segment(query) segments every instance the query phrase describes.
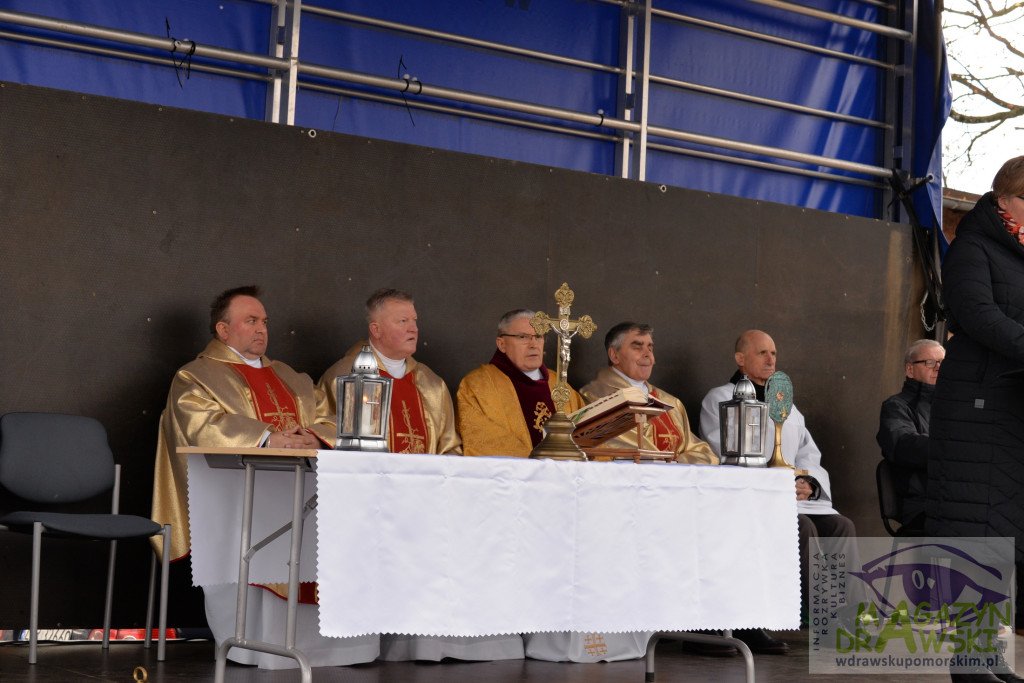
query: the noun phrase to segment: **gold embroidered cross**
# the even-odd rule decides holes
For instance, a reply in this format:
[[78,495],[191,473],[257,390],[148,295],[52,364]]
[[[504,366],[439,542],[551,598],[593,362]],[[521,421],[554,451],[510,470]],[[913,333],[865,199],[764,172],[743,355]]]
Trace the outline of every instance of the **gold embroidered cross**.
[[408,405],[405,401],[402,401],[403,410],[402,412],[407,432],[405,433],[396,433],[395,437],[406,437],[408,445],[406,449],[402,453],[418,453],[425,450],[425,440],[423,436],[417,433],[411,423],[411,417]]
[[265,417],[273,418],[273,422],[279,430],[284,430],[296,425],[295,414],[290,411],[285,411],[282,407],[271,384],[268,382],[266,386],[269,397],[274,404],[277,410],[276,412],[265,413]]
[[591,656],[596,657],[607,654],[607,650],[606,643],[602,635],[598,633],[589,633],[584,636],[584,647]]

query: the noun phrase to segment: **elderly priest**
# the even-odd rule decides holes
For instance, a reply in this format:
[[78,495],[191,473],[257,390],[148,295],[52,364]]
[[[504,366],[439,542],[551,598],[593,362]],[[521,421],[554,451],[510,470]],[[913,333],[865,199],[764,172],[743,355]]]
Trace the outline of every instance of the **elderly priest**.
[[[496,339],[497,348],[489,363],[478,367],[466,375],[461,382],[457,394],[459,430],[462,436],[465,455],[508,455],[527,457],[544,436],[544,423],[556,412],[551,392],[557,381],[556,374],[548,369],[543,363],[544,337],[536,332],[530,322],[536,312],[526,309],[516,309],[505,313],[499,321]],[[573,389],[564,410],[569,413],[583,407],[583,400]]]
[[611,328],[604,339],[610,366],[601,369],[594,380],[579,391],[588,403],[630,386],[639,388],[646,394],[673,406],[670,410],[643,424],[642,442],[638,444],[637,430],[631,429],[601,445],[604,447],[653,450],[675,453],[677,462],[692,464],[718,464],[718,458],[707,444],[692,433],[686,411],[679,399],[652,385],[649,381],[655,362],[652,326],[644,323],[622,322]]
[[[178,446],[210,446],[296,448],[331,448],[337,429],[324,394],[315,387],[310,377],[264,355],[268,344],[268,320],[257,286],[246,286],[225,291],[211,303],[210,328],[213,338],[197,358],[181,368],[174,377],[160,425],[153,498],[153,520],[172,524],[172,560],[182,559],[190,553],[187,496],[187,467],[185,457],[174,452]],[[296,647],[305,653],[313,666],[345,665],[375,660],[379,650],[379,637],[326,638],[319,635],[317,605],[312,603],[312,584],[304,584],[299,599]],[[285,586],[249,587],[246,638],[281,643],[286,617]],[[208,622],[218,644],[235,634],[237,584],[226,584],[204,589]],[[298,666],[294,659],[233,647],[227,657],[234,661],[272,669]]]
[[387,433],[389,451],[397,453],[461,454],[461,442],[456,427],[453,403],[449,390],[443,380],[429,368],[412,357],[418,342],[417,315],[412,295],[398,289],[379,289],[365,302],[368,327],[368,340],[361,341],[352,346],[345,355],[325,372],[318,384],[326,394],[332,411],[336,410],[335,379],[350,372],[354,361],[364,345],[369,344],[376,358],[381,376],[393,378],[390,420]]
[[[490,362],[473,370],[463,378],[457,393],[458,417],[465,455],[508,455],[527,457],[544,436],[544,424],[556,410],[550,393],[558,379],[543,363],[544,338],[535,331],[531,323],[535,311],[517,308],[504,314],[498,324],[495,352]],[[549,633],[523,634],[526,657],[550,661],[598,662],[634,659],[644,655],[650,633]],[[568,413],[583,407],[583,399],[573,390],[564,410]]]
[[[368,339],[352,346],[343,358],[326,371],[318,385],[327,394],[333,410],[336,404],[335,379],[350,372],[356,357],[365,343],[370,346],[383,376],[392,378],[392,396],[387,436],[389,451],[396,453],[461,455],[462,444],[456,429],[454,408],[450,392],[442,379],[425,365],[412,358],[418,343],[418,318],[412,296],[403,290],[382,288],[370,296],[366,303]],[[439,661],[446,658],[477,661],[523,658],[522,638],[516,634],[472,637],[424,636],[385,633],[381,638],[381,658],[390,661]]]

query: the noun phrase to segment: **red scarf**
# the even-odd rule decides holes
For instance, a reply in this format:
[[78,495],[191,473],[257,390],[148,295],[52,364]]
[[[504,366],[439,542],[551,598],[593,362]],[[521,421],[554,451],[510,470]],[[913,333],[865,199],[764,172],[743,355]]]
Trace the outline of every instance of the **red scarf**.
[[548,380],[548,369],[542,363],[540,367],[542,378],[538,380],[533,380],[513,364],[504,353],[499,350],[495,352],[490,362],[505,374],[513,384],[533,446],[539,444],[543,437],[543,426],[555,411]]
[[1013,235],[1020,245],[1024,245],[1024,232],[1022,232],[1022,227],[1006,212],[999,206],[998,201],[995,204],[995,209],[997,213],[1003,221],[1005,229],[1012,235]]

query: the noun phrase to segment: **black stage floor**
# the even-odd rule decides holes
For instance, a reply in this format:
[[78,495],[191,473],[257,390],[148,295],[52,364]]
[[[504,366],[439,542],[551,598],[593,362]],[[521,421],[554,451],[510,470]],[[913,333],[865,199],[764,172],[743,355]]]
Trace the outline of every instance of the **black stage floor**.
[[[156,663],[155,646],[147,651],[138,643],[113,643],[109,652],[104,653],[97,642],[70,643],[41,645],[36,666],[27,664],[28,645],[8,642],[0,646],[0,683],[62,683],[70,681],[92,683],[127,683],[144,678],[138,667],[144,667],[147,683],[191,682],[209,683],[214,680],[214,645],[208,640],[168,642],[166,662]],[[508,683],[526,681],[545,683],[644,683],[645,669],[643,660],[590,664],[553,663],[526,659],[490,662],[447,661],[440,663],[382,662],[346,667],[313,669],[314,683]],[[793,650],[787,655],[755,655],[756,680],[781,682],[839,680],[843,683],[931,683],[950,679],[946,676],[917,674],[809,675],[807,631],[774,632],[773,636],[787,641]],[[658,645],[655,680],[660,682],[679,681],[704,681],[741,682],[745,680],[743,661],[740,656],[712,657],[686,653],[680,642],[663,642]],[[268,671],[229,663],[224,683],[297,683],[300,679],[298,670]],[[1018,671],[1024,670],[1024,638],[1015,637]]]

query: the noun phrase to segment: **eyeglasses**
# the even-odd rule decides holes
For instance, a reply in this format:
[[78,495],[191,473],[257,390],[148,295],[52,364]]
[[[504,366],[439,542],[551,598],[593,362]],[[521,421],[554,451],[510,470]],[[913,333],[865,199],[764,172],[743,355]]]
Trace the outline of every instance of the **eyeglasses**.
[[536,334],[508,334],[502,333],[497,336],[502,337],[507,337],[516,339],[521,342],[526,343],[532,340],[542,340],[543,336]]
[[934,369],[942,364],[943,360],[927,359],[925,360],[920,360],[914,361],[910,364],[924,364],[927,369]]

